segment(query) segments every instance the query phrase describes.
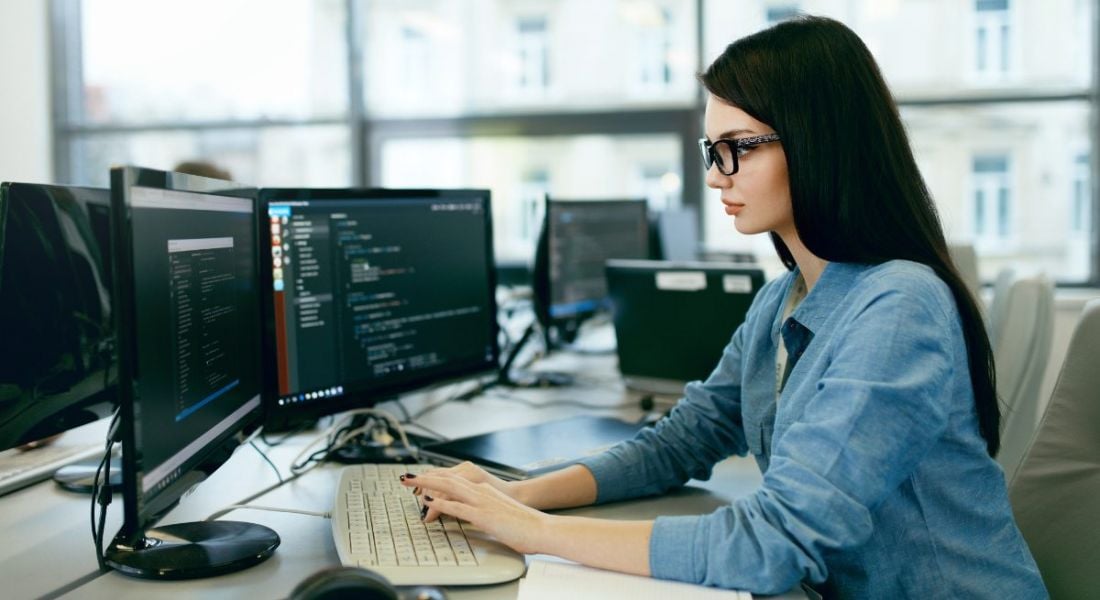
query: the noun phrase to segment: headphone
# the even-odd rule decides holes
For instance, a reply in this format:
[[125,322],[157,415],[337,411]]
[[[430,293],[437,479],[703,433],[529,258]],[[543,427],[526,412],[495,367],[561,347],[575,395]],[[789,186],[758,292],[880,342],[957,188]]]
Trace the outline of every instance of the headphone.
[[337,567],[322,570],[314,573],[298,584],[291,592],[289,600],[446,600],[448,596],[441,590],[434,587],[416,587],[401,593],[384,577],[378,573],[367,569],[352,567]]

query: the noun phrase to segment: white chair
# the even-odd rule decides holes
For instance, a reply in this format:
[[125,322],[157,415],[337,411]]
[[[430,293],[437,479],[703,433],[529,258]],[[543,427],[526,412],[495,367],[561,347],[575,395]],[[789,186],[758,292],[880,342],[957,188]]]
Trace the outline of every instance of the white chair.
[[1001,449],[997,458],[1009,479],[1017,467],[1036,428],[1039,418],[1039,390],[1049,358],[1053,334],[1053,282],[1042,275],[1015,280],[1009,288],[999,315],[1003,321],[994,350],[998,395],[1001,400]]
[[1009,290],[1015,278],[1014,270],[1010,268],[1005,268],[998,272],[993,284],[991,301],[987,313],[987,330],[991,345],[995,349],[1006,324],[1004,316],[1004,307],[1006,303]]
[[978,267],[978,259],[973,244],[948,244],[948,251],[955,266],[963,281],[977,303],[981,304],[980,289],[980,281]]
[[1100,363],[1100,299],[1087,304],[1071,338],[1065,360],[1041,422],[1018,468],[1009,479],[1009,494],[1016,520],[1029,546],[1052,598],[1096,598],[1100,583],[1096,568],[1100,563]]

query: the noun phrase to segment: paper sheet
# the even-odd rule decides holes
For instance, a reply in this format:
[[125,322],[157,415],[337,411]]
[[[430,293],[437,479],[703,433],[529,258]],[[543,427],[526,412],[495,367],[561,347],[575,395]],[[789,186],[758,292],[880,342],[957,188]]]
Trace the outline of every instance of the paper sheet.
[[560,600],[565,597],[571,600],[666,600],[670,598],[688,598],[702,600],[751,600],[752,596],[746,592],[712,588],[619,573],[586,567],[572,563],[552,562],[535,559],[530,562],[525,578],[520,580],[518,600]]

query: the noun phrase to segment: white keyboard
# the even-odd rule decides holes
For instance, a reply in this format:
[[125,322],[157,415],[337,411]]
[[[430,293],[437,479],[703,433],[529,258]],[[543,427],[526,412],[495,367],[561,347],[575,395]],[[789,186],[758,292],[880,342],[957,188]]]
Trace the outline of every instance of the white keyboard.
[[5,494],[51,477],[58,468],[77,461],[96,456],[102,456],[104,449],[103,443],[87,444],[67,444],[61,443],[47,445],[26,451],[13,449],[0,452],[0,494]]
[[336,492],[332,520],[333,537],[342,565],[368,568],[379,573],[396,585],[484,585],[518,579],[525,571],[524,557],[489,537],[468,523],[445,517],[426,524],[420,518],[421,505],[411,490],[400,485],[398,476],[407,472],[418,473],[433,468],[429,465],[369,464],[344,467]]

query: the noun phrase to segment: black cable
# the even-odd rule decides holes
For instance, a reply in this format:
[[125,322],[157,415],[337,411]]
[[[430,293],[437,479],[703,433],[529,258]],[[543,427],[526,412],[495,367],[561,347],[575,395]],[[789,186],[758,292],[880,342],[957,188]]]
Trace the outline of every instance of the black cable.
[[274,471],[280,483],[284,481],[284,480],[278,468],[262,450],[256,445],[254,441],[250,441],[249,444],[252,447],[258,452],[263,459]]
[[[109,482],[110,472],[110,461],[119,423],[120,413],[116,408],[109,426],[104,449],[104,456],[97,468],[93,481],[90,513],[91,527],[96,553],[97,563],[101,572],[106,571],[107,567],[103,555],[103,543],[106,515],[106,509],[112,499],[112,494]],[[95,510],[98,503],[101,509],[99,523],[97,529]]]

